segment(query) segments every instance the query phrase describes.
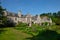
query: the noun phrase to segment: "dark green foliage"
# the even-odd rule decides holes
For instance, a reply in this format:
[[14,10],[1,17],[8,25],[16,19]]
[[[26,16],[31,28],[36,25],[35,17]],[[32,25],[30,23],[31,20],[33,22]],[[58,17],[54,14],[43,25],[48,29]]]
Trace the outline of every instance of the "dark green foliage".
[[5,15],[4,17],[4,12],[2,11],[7,10],[1,7],[3,6],[0,6],[0,21],[3,21],[1,22],[0,23],[3,23],[1,24],[0,25],[2,26],[3,25],[4,27],[4,23],[7,21],[7,17]]
[[57,17],[57,13],[53,13],[53,16],[56,17]]
[[49,16],[45,13],[44,13],[39,16]]
[[15,27],[17,25],[13,22],[8,21],[4,23],[4,26],[7,27]]
[[57,24],[55,25],[60,25],[60,11],[52,13],[44,13],[39,16],[47,16],[52,19],[53,22]]
[[22,31],[29,34],[33,35],[33,36],[38,34],[39,32],[40,31],[45,30],[45,25],[44,27],[37,24],[32,24],[32,26],[30,27],[25,24],[25,23],[21,23],[14,28],[21,31]]
[[55,25],[60,25],[60,11],[58,11],[58,12],[53,14],[53,19],[52,17],[53,21],[57,24]]
[[36,40],[60,40],[60,34],[59,34],[55,31],[49,30],[46,30],[39,32],[39,34],[35,36],[31,37],[33,38],[29,38],[27,39]]
[[7,9],[3,9],[1,5],[0,7],[0,21],[4,16],[4,12],[3,11]]
[[58,11],[57,15],[60,19],[60,11]]
[[15,23],[7,21],[7,16],[4,16],[4,12],[3,11],[7,10],[1,7],[3,6],[0,6],[0,19],[2,22],[2,24],[0,24],[0,27],[14,27],[15,25]]
[[24,27],[29,26],[25,23],[21,23],[21,22],[17,25],[15,26],[20,27]]

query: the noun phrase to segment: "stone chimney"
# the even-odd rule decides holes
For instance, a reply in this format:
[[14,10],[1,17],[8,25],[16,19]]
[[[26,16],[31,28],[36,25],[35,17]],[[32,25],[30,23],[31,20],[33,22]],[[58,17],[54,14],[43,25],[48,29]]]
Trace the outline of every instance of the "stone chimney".
[[32,24],[31,22],[32,20],[31,17],[33,16],[28,13],[26,16],[28,25],[29,25],[30,28]]
[[39,14],[37,17],[37,23],[41,23],[41,19]]
[[21,17],[22,13],[21,11],[18,11],[18,17]]

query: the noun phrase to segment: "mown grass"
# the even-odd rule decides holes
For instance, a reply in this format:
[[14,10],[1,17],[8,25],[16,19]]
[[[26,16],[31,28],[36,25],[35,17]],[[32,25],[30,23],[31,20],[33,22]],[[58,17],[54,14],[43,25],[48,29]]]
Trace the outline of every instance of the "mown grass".
[[25,33],[20,31],[13,28],[4,28],[4,32],[3,30],[1,34],[0,32],[0,40],[26,40],[27,37],[31,37],[31,35]]
[[[37,36],[39,38],[43,36],[45,39],[45,36],[42,35],[42,36],[38,33],[40,32],[41,33],[45,31],[46,30],[48,30],[51,31],[49,30],[57,32],[57,34],[60,34],[60,26],[55,25],[47,26],[40,26],[36,24],[34,24],[30,27],[26,26],[28,25],[24,23],[25,24],[22,23],[20,24],[15,27],[5,28],[1,28],[0,31],[0,40],[30,40],[25,38],[31,38],[32,36],[32,40],[34,38],[35,39],[34,35],[35,37],[36,35],[36,40],[37,40]],[[47,35],[48,31],[47,32],[46,34],[44,32],[44,35],[46,35]],[[50,37],[50,34],[48,34],[49,35]],[[39,35],[41,36],[38,36]],[[53,35],[51,35],[51,36],[52,36]]]

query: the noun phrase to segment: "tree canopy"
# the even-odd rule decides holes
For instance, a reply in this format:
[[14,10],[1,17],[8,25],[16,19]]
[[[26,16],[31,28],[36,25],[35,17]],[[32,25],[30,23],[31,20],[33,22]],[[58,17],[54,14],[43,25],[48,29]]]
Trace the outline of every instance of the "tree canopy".
[[39,16],[47,16],[51,18],[53,22],[57,24],[58,25],[60,25],[60,11],[52,13],[43,13]]
[[4,25],[4,24],[7,20],[7,18],[8,17],[4,16],[4,12],[3,11],[7,9],[4,9],[1,5],[0,7],[0,24]]

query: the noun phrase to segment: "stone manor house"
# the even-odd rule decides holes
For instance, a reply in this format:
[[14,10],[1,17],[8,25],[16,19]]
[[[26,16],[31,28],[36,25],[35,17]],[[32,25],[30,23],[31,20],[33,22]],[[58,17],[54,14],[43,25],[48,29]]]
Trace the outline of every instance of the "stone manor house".
[[29,14],[24,15],[23,16],[21,11],[17,12],[19,13],[14,13],[6,11],[4,11],[4,16],[7,16],[7,20],[11,21],[9,22],[14,22],[16,24],[20,23],[18,22],[26,23],[30,26],[33,24],[31,23],[36,24],[43,25],[41,24],[47,22],[49,26],[51,23],[52,25],[52,21],[50,17],[49,19],[47,16],[40,17],[40,15],[37,15],[33,16],[28,13]]

